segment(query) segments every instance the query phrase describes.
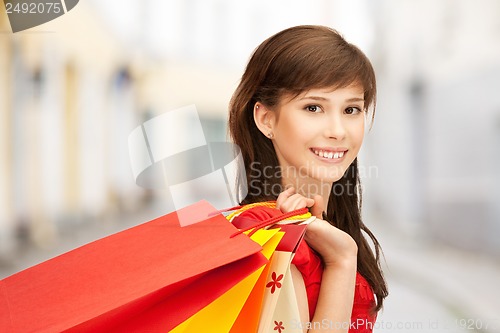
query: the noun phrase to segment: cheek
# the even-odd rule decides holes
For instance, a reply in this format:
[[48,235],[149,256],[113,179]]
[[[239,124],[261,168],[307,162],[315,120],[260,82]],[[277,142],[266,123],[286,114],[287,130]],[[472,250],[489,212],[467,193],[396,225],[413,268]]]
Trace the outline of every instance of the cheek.
[[281,133],[282,134],[287,137],[293,137],[295,134],[300,133],[301,125],[300,121],[297,121],[297,119],[293,119],[293,117],[281,117],[283,118],[279,121],[281,122],[279,125]]
[[357,124],[353,124],[350,128],[350,140],[351,152],[354,154],[350,156],[354,159],[358,154],[362,145],[364,137],[364,123],[362,122],[358,122]]
[[359,145],[360,146],[362,145],[364,138],[364,127],[359,131],[357,133],[355,139],[356,141]]
[[302,142],[306,139],[303,122],[302,123],[291,117],[282,117],[278,126],[277,125],[276,137],[279,142],[282,149],[288,150],[293,149]]
[[353,142],[352,143],[360,146],[362,143],[364,138],[364,134],[365,128],[364,118],[360,120],[352,123],[351,126],[350,131],[350,135]]

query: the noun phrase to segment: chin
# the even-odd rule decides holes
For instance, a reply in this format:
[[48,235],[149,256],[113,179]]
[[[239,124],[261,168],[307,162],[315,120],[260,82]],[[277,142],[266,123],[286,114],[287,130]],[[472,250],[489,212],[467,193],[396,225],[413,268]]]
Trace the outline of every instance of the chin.
[[317,170],[313,170],[312,174],[312,178],[313,178],[321,182],[325,182],[332,183],[337,181],[341,179],[345,173],[347,171],[346,170],[338,168],[334,168],[322,169],[324,168]]

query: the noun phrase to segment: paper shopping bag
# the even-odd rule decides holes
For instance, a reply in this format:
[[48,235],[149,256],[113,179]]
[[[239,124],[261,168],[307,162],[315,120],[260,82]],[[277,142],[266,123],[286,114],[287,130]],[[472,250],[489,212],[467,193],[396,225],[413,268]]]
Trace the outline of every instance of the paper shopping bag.
[[[216,333],[228,332],[232,331],[236,320],[241,312],[244,305],[247,306],[251,300],[249,296],[265,268],[264,266],[247,277],[216,300],[171,331],[171,333],[186,333],[193,332]],[[268,260],[274,252],[284,234],[277,229],[272,230],[260,230],[252,235],[251,239],[263,247],[262,253]],[[247,326],[244,330],[240,331],[245,333],[252,332]],[[252,320],[257,321],[259,316],[255,316]],[[258,301],[256,306],[261,306]]]
[[[231,332],[236,333],[242,333],[257,332],[262,309],[263,299],[265,295],[268,272],[269,267],[276,269],[276,265],[266,265],[243,280],[209,305],[175,328],[171,333],[188,333],[192,332],[217,333]],[[285,270],[289,269],[290,256],[296,245],[302,238],[305,226],[284,226],[283,228],[289,231],[288,235],[279,228],[266,230],[257,230],[250,238],[263,247],[262,253],[267,259],[278,256],[284,259],[274,259],[275,263],[282,263]],[[286,296],[295,296],[291,294],[276,298],[278,305],[273,304],[271,308],[274,313],[274,317],[282,318],[284,316],[275,314],[277,307],[286,312]],[[296,301],[294,306],[288,308],[295,311],[290,314],[291,318],[299,318],[295,314],[299,309]],[[288,290],[291,283],[291,276],[289,273],[286,277],[287,284],[282,286]],[[263,318],[270,321],[273,314],[272,312]],[[281,251],[276,253],[277,248]]]
[[[260,252],[261,247],[244,235],[229,237],[237,230],[220,214],[208,217],[201,222],[180,228],[177,216],[175,212],[86,245],[6,278],[0,281],[0,332],[121,332],[125,324],[125,331],[167,332],[222,295],[246,277],[268,262]],[[208,215],[216,209],[203,201],[183,209],[184,219],[190,212]]]
[[[279,332],[284,331],[283,322],[288,324],[292,321],[300,322],[299,310],[292,279],[290,271],[290,267],[294,252],[305,234],[306,225],[283,225],[279,227],[286,233],[273,255],[269,264],[269,271],[260,314],[257,332],[261,333],[277,331]],[[286,332],[290,331],[295,332],[289,328]]]
[[[261,273],[250,294],[247,299],[236,320],[231,328],[230,333],[238,333],[257,332],[257,329],[264,296],[264,292],[267,278],[270,266],[269,263],[261,270]],[[264,246],[262,252],[267,259],[270,259],[279,243],[272,247]],[[284,233],[280,232],[281,238],[280,236],[279,242],[283,240]],[[265,230],[259,230],[253,235],[257,235]],[[281,229],[273,229],[269,231],[275,232]]]
[[[261,228],[278,228],[285,233],[270,261],[266,266],[265,272],[256,284],[249,298],[252,302],[247,301],[230,332],[234,333],[241,332],[262,332],[285,331],[282,327],[283,321],[287,321],[287,327],[292,328],[288,324],[291,320],[296,320],[295,325],[301,321],[298,302],[296,297],[290,268],[293,256],[305,233],[306,225],[315,219],[306,209],[300,209],[287,213],[283,213],[275,207],[275,202],[265,202],[246,205],[241,207],[227,217],[242,231],[248,230],[250,235]],[[304,298],[300,300],[306,303],[305,287],[303,286]],[[283,314],[288,313],[288,318]]]
[[266,282],[270,266],[267,264],[262,271],[261,275],[256,283],[235,322],[231,328],[230,333],[238,333],[257,332],[258,324],[259,323],[260,311],[262,307]]
[[[291,267],[289,264],[282,280],[282,285],[270,322],[272,331],[292,333],[302,333],[306,331],[308,316],[305,321],[301,319],[297,296],[297,291],[292,276]],[[302,288],[305,294],[305,287]]]

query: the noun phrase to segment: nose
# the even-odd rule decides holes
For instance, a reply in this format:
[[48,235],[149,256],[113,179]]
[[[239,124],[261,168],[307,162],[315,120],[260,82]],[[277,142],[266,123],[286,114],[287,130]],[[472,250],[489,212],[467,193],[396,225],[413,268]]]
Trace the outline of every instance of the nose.
[[345,138],[346,134],[346,130],[345,125],[343,122],[342,116],[335,112],[329,115],[328,114],[328,119],[325,123],[325,128],[324,132],[326,137],[338,140],[341,140]]

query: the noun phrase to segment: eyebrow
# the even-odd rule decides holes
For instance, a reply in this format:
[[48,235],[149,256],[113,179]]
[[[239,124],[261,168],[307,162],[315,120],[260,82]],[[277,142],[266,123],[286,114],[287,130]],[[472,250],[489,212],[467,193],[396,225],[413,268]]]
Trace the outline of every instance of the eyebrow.
[[[320,96],[306,96],[299,99],[301,100],[305,100],[307,99],[324,101],[328,101],[328,99]],[[352,97],[354,98],[347,99],[346,102],[350,102],[348,103],[355,102],[363,102],[365,101],[364,98]]]
[[348,102],[363,102],[365,101],[364,98],[351,98],[346,101]]
[[300,100],[309,99],[316,100],[327,101],[328,99],[323,97],[317,96],[306,96],[301,98],[300,99]]

